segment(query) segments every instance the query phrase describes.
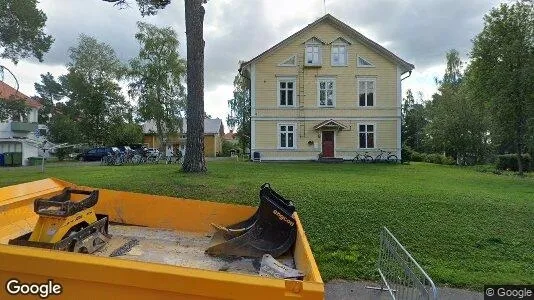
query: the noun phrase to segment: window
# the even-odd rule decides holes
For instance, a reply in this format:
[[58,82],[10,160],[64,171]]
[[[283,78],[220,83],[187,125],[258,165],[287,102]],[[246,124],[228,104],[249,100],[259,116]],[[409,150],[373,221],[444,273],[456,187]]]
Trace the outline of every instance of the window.
[[360,124],[358,125],[359,131],[359,148],[366,149],[370,149],[374,148],[375,141],[374,137],[374,133],[375,125],[371,124]]
[[332,66],[346,66],[347,64],[347,50],[346,45],[332,45],[331,62]]
[[358,55],[357,62],[357,66],[360,67],[374,67],[374,65],[367,60],[359,56]]
[[318,105],[321,107],[331,107],[335,106],[335,80],[333,79],[319,79],[318,82]]
[[358,105],[362,107],[371,107],[375,105],[375,91],[376,81],[373,79],[361,79],[363,80],[358,80],[359,99],[359,103]]
[[295,134],[295,129],[296,125],[294,124],[279,124],[279,148],[282,149],[296,149]]
[[278,84],[278,102],[279,106],[294,106],[295,104],[295,90],[296,82],[295,78],[281,78],[277,80]]
[[292,55],[294,56],[291,56],[287,59],[278,65],[279,66],[288,67],[292,67],[296,66],[296,55]]
[[306,45],[306,65],[321,65],[320,45],[318,44],[310,44]]

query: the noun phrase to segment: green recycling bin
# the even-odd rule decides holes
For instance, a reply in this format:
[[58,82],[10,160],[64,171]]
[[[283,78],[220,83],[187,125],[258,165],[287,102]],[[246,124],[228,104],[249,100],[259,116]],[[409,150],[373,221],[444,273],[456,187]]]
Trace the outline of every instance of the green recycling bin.
[[13,157],[13,166],[22,166],[22,152],[16,152],[12,153]]
[[4,165],[8,167],[13,166],[13,157],[12,153],[8,152],[9,153],[4,153]]

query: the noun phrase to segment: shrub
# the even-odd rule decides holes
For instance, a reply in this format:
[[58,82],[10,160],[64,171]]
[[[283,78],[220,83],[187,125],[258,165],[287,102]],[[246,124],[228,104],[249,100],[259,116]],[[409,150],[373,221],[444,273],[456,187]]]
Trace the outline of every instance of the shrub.
[[[517,162],[518,157],[517,154],[506,154],[502,155],[498,155],[497,158],[496,165],[496,169],[501,170],[507,170],[518,171],[518,160]],[[523,154],[522,157],[523,167],[525,171],[531,169],[532,167],[532,160],[530,155],[528,154]]]
[[408,146],[403,146],[401,150],[401,161],[402,163],[412,161],[412,154],[414,151]]

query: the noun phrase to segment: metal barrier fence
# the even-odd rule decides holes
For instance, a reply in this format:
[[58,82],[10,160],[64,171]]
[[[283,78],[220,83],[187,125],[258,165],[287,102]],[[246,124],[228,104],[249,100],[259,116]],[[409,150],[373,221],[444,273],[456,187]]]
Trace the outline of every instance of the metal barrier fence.
[[368,288],[388,291],[393,299],[397,300],[404,299],[414,300],[423,299],[429,299],[434,300],[438,299],[438,291],[432,280],[410,254],[385,226],[383,228],[380,234],[380,251],[378,263],[378,270],[383,282],[380,287],[368,287]]

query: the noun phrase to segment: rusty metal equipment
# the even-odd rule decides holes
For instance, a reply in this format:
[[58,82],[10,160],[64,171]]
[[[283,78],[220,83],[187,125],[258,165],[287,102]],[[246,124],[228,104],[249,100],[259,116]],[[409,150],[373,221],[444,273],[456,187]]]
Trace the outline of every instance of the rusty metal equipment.
[[[99,190],[87,191],[65,188],[60,194],[47,199],[38,199],[34,201],[34,211],[39,217],[33,231],[13,239],[9,240],[9,244],[51,249],[65,251],[85,253],[92,253],[104,246],[110,237],[108,234],[108,218],[104,215],[97,215],[92,207],[98,202]],[[73,195],[84,198],[78,201],[73,200]]]
[[296,238],[296,224],[293,215],[295,208],[292,202],[287,200],[272,189],[267,182],[261,186],[259,195],[260,199],[259,207],[255,213],[247,219],[226,227],[215,224],[211,224],[217,229],[206,252],[211,255],[222,256],[262,257],[265,254],[269,254],[274,257],[278,257],[286,252],[294,245]]

